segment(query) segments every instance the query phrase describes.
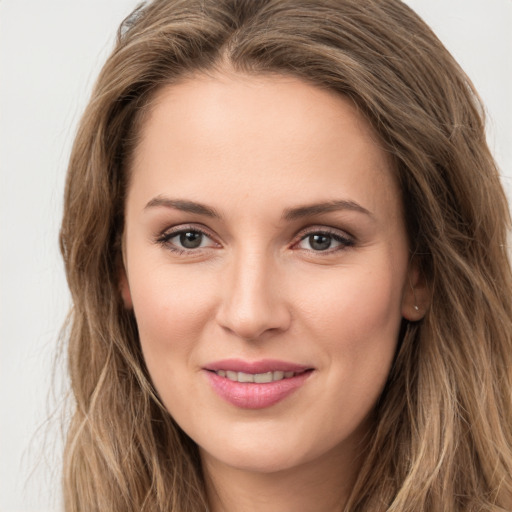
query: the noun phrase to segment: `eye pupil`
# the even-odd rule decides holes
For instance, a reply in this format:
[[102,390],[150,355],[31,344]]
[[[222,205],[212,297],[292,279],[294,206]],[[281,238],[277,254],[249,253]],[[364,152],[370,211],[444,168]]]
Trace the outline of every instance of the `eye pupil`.
[[332,240],[331,236],[322,234],[314,234],[309,236],[309,242],[312,249],[318,251],[323,251],[329,249],[331,245]]
[[183,247],[188,249],[192,249],[200,247],[202,240],[203,234],[199,232],[190,231],[186,232],[180,234],[180,243]]

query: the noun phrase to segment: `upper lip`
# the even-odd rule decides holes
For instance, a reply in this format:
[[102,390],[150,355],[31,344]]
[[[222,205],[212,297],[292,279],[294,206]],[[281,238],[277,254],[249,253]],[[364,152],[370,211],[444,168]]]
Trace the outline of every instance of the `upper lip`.
[[265,373],[273,371],[282,371],[286,372],[292,371],[296,373],[302,372],[313,368],[309,366],[290,362],[271,359],[266,359],[255,361],[247,361],[239,359],[224,359],[207,364],[204,369],[211,371],[220,371],[218,370],[232,371],[253,374]]

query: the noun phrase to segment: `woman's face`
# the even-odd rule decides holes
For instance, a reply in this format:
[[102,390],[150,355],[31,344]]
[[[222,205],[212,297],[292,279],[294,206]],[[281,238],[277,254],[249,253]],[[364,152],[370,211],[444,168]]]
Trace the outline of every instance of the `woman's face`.
[[414,309],[416,274],[411,268],[399,190],[392,174],[391,163],[365,120],[348,100],[291,77],[262,76],[252,77],[228,73],[194,78],[161,90],[141,130],[141,140],[135,152],[126,207],[124,243],[125,271],[121,285],[125,305],[133,308],[149,373],[165,407],[187,434],[198,444],[204,461],[257,471],[274,471],[326,459],[336,463],[357,451],[357,444],[371,426],[368,419],[386,381],[394,355],[402,317],[417,321],[420,314]]

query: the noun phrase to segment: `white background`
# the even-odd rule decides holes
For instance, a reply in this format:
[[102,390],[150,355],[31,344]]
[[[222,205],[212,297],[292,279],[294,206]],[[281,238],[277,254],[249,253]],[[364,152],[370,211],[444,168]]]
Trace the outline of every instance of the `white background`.
[[[99,69],[113,43],[116,27],[139,1],[135,0],[0,0],[0,512],[39,512],[59,509],[59,463],[61,447],[58,415],[47,420],[63,398],[62,365],[58,366],[56,383],[52,387],[52,370],[59,330],[70,305],[57,243],[63,185],[68,155],[78,119]],[[512,0],[408,0],[409,4],[428,22],[469,74],[483,98],[489,113],[489,141],[500,166],[510,196],[512,186]]]

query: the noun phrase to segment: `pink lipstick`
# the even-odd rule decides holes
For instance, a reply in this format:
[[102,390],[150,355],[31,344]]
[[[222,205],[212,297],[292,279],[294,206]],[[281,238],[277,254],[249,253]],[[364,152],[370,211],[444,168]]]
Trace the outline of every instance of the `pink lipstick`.
[[209,364],[204,368],[205,372],[214,391],[222,398],[237,407],[248,409],[259,409],[269,407],[279,402],[301,387],[312,373],[313,368],[288,362],[274,360],[246,361],[234,359],[227,359]]

